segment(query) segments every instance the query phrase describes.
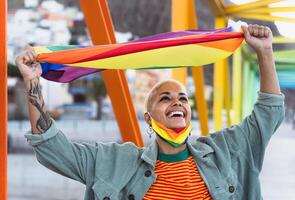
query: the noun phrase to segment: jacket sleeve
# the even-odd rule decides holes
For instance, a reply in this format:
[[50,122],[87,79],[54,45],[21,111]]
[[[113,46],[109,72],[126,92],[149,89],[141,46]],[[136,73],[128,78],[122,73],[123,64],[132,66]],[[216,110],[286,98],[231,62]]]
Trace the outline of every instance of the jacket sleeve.
[[101,147],[98,145],[78,144],[70,142],[60,130],[56,126],[55,120],[47,131],[42,134],[33,134],[29,131],[25,136],[28,141],[33,147],[36,154],[37,159],[41,164],[54,171],[60,174],[83,183],[86,184],[86,178],[92,170],[94,165],[97,152]]
[[283,120],[284,116],[284,94],[278,95],[259,92],[257,101],[254,106],[252,113],[248,116],[239,124],[227,129],[225,129],[222,133],[226,140],[229,148],[234,151],[240,151],[246,158],[250,163],[254,170],[261,171],[265,150],[268,143],[271,137],[277,129]]

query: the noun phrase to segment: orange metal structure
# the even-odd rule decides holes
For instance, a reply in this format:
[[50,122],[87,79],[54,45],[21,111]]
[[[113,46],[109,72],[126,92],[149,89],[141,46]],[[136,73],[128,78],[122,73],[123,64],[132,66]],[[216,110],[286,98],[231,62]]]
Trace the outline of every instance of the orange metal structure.
[[[222,121],[223,123],[222,112],[225,102],[225,78],[227,63],[227,59],[222,59],[224,60],[217,61],[214,65],[214,91],[213,112],[214,130],[218,130],[222,129],[223,126]],[[224,17],[216,17],[215,22],[215,28],[220,28],[225,27],[226,23]]]
[[[123,140],[126,141],[130,141],[134,142],[137,146],[143,146],[143,143],[136,113],[133,105],[132,100],[128,86],[128,83],[125,75],[125,71],[121,70],[105,70],[102,74],[108,93],[111,99],[113,108]],[[86,23],[93,42],[93,44],[108,44],[116,42],[113,25],[108,7],[106,0],[96,0],[82,1],[79,2],[84,13],[85,21]]]
[[6,30],[7,8],[7,1],[5,0],[0,3],[0,25],[1,29],[0,34],[0,99],[0,154],[0,200],[7,200],[7,59],[6,54],[7,56],[6,45]]
[[[172,31],[186,30],[191,29],[196,29],[198,25],[197,24],[197,20],[194,0],[181,0],[183,1],[176,0],[172,0]],[[207,104],[205,98],[205,91],[204,78],[203,69],[200,65],[200,67],[192,67],[192,73],[194,81],[196,102],[197,102],[197,111],[199,115],[200,124],[201,132],[203,136],[207,135],[209,131],[208,124],[208,111]],[[187,69],[185,68],[178,69],[172,69],[172,77],[186,85]]]
[[[172,0],[171,17],[171,30],[174,31],[178,31],[190,29],[188,28],[196,25],[192,23],[196,22],[190,18],[192,16],[187,12],[191,9],[190,8],[191,5],[188,4],[193,3],[186,0],[182,1],[176,0]],[[187,68],[178,68],[172,70],[172,78],[179,81],[186,86],[187,70]],[[193,16],[195,19],[194,15]]]

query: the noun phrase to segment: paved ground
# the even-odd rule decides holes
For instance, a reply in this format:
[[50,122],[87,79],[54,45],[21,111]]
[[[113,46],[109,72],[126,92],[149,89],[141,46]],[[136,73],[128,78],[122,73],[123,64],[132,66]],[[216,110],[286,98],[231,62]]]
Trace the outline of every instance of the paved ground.
[[[24,155],[18,154],[10,154],[8,157],[8,186],[9,200],[79,200],[83,199],[84,188],[82,184],[62,177],[51,172],[38,164],[33,155],[29,154]],[[291,200],[295,199],[295,135],[295,130],[291,131],[291,126],[287,124],[283,124],[273,138],[268,146],[263,169],[261,174],[262,188],[264,199],[269,200]]]
[[295,200],[295,130],[292,130],[290,124],[283,124],[279,129],[270,142],[266,152],[263,169],[261,175],[262,189],[263,195],[265,200]]

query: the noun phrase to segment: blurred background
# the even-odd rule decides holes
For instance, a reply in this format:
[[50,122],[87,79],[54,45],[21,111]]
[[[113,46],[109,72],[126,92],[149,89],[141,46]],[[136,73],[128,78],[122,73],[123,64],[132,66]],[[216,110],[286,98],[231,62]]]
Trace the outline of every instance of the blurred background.
[[[83,199],[84,187],[83,185],[55,174],[37,163],[32,150],[24,138],[24,133],[30,130],[26,98],[22,79],[14,63],[14,58],[28,45],[92,45],[84,19],[78,0],[8,0],[8,7],[8,102],[8,186],[9,200],[61,200],[67,199],[74,200]],[[104,83],[99,73],[86,76],[67,84],[51,82],[43,79],[41,81],[44,99],[50,113],[64,133],[73,141],[90,143],[97,142],[123,142],[113,113],[112,105],[105,88]],[[294,63],[292,72],[279,73],[283,93],[286,99],[286,116],[283,123],[271,141],[267,150],[263,170],[261,174],[263,196],[266,200],[271,199],[295,199],[295,155],[295,70]],[[169,32],[171,28],[171,0],[123,0],[108,0],[110,10],[114,25],[117,42],[121,43],[138,38],[164,32]],[[144,143],[148,144],[150,140],[146,133],[147,126],[143,120],[145,94],[156,82],[171,77],[171,70],[164,70],[160,72],[156,70],[127,70],[126,74],[130,90],[138,117]],[[212,121],[213,99],[213,65],[204,66],[205,88],[205,98],[208,106],[209,124],[210,133],[214,130]],[[214,29],[214,16],[210,7],[205,0],[195,0],[199,26],[202,29]],[[283,36],[289,38],[295,37],[295,29],[292,23],[274,22],[251,19],[241,19],[249,23],[256,23],[270,26],[275,36]],[[187,87],[192,108],[193,128],[192,140],[201,135],[196,108],[195,90],[192,76],[189,68],[187,80]],[[275,50],[294,50],[294,43],[288,43],[274,44]],[[227,0],[226,5],[247,3],[251,1]],[[295,18],[295,14],[291,12],[291,17]],[[224,115],[224,127],[226,125]],[[233,66],[231,64],[230,73]]]

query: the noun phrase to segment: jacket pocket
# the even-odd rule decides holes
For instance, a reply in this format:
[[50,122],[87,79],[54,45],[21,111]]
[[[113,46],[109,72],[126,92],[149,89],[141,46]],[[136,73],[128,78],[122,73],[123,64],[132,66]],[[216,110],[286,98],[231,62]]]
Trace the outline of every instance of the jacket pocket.
[[118,190],[116,190],[113,186],[101,179],[100,179],[96,181],[92,187],[92,189],[94,192],[95,196],[95,200],[118,200],[119,198],[119,194]]

